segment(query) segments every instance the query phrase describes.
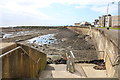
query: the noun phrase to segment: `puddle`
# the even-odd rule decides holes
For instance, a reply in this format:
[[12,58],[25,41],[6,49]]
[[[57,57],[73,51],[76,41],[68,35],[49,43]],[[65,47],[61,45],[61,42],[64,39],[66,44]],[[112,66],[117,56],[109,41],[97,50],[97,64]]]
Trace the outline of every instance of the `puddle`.
[[42,46],[46,44],[49,45],[53,44],[57,44],[57,40],[54,36],[56,35],[54,34],[49,34],[45,35],[33,38],[27,41],[30,43],[34,43],[38,45],[42,45]]

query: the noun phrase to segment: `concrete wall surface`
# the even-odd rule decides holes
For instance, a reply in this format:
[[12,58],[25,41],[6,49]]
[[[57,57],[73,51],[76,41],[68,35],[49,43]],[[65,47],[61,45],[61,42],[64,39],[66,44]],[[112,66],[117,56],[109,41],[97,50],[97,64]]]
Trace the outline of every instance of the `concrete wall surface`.
[[13,45],[12,45],[3,49],[2,52],[3,54],[8,51],[17,47],[20,46],[24,49],[23,50],[20,48],[8,54],[2,58],[2,78],[37,78],[39,77],[39,73],[45,68],[46,62],[46,54],[45,54],[34,49],[28,46],[23,45],[19,44],[15,44]]
[[2,79],[2,59],[0,59],[0,80]]
[[[115,37],[119,37],[118,36],[114,37],[116,36],[113,37],[113,35],[111,35],[115,33],[111,33],[105,30],[106,31],[97,29],[92,28],[94,29],[86,28],[72,27],[68,28],[70,29],[77,32],[77,33],[82,32],[84,34],[90,35],[92,38],[94,42],[94,44],[95,46],[98,51],[104,51],[104,59],[106,67],[107,75],[109,77],[115,77],[119,78],[118,77],[120,78],[120,68],[119,70],[120,66],[119,61],[120,59],[117,57],[120,55],[119,51],[120,49],[117,43],[118,43],[119,39]],[[117,33],[116,35],[118,35]]]
[[92,29],[90,33],[89,33],[97,46],[97,50],[102,51],[100,50],[104,51],[104,59],[106,67],[106,69],[108,77],[119,77],[118,74],[118,70],[119,66],[117,61],[119,55],[118,51],[119,53],[119,48],[118,44],[116,44],[118,40],[115,41],[115,39],[110,39],[114,37],[111,37],[115,35],[108,36],[109,33],[106,33],[107,31],[96,29]]

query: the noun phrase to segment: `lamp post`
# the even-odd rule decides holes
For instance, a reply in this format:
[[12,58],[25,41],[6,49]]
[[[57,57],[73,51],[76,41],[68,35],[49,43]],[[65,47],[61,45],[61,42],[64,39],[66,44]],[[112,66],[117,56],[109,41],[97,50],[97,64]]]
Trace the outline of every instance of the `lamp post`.
[[[109,18],[108,13],[109,15],[109,7],[110,3],[108,3],[107,8],[107,26],[109,29]],[[114,2],[111,2],[111,4],[114,4]]]

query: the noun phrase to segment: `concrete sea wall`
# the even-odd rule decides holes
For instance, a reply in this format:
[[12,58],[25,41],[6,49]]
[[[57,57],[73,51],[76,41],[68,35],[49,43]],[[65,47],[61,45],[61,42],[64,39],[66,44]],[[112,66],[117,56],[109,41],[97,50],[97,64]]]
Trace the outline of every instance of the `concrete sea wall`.
[[119,62],[120,58],[119,60],[120,56],[119,58],[120,52],[119,54],[120,48],[119,50],[118,41],[120,40],[116,39],[115,40],[112,36],[114,35],[107,35],[109,34],[105,32],[108,32],[103,30],[97,29],[83,28],[73,27],[69,27],[69,29],[70,29],[77,32],[77,33],[82,32],[84,34],[90,35],[90,36],[93,40],[95,46],[98,51],[104,51],[104,59],[106,67],[107,75],[109,77],[119,77],[120,79],[120,69],[119,71],[120,66]]
[[[94,41],[96,45],[96,49],[100,51],[104,51],[104,59],[106,67],[107,75],[109,77],[118,77],[118,66],[119,66],[117,61],[118,59],[119,53],[118,55],[119,50],[118,45],[117,43],[116,45],[117,41],[112,41],[115,40],[111,38],[113,37],[108,36],[108,34],[101,30],[96,29],[92,29],[90,33],[89,33]],[[115,35],[110,35],[113,36]]]

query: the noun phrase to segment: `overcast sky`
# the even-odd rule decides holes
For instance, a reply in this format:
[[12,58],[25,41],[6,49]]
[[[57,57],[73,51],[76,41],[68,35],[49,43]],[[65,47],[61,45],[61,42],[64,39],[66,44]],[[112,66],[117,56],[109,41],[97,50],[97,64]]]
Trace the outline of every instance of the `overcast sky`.
[[[0,26],[9,26],[26,25],[61,25],[72,25],[76,22],[85,21],[93,22],[94,20],[95,19],[102,15],[105,15],[107,12],[107,6],[108,2],[110,4],[109,9],[109,13],[113,15],[117,15],[118,11],[118,5],[117,5],[119,0],[0,0]],[[111,2],[116,2],[113,4],[111,4]]]

